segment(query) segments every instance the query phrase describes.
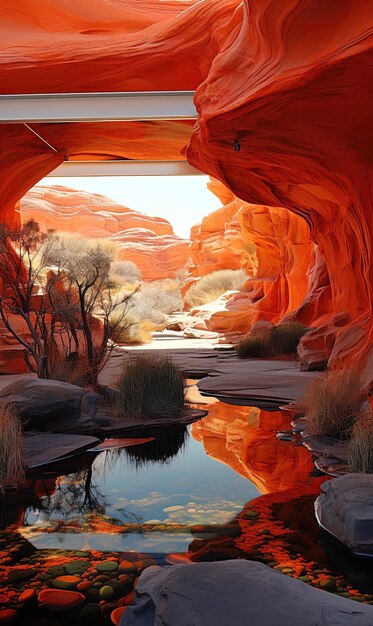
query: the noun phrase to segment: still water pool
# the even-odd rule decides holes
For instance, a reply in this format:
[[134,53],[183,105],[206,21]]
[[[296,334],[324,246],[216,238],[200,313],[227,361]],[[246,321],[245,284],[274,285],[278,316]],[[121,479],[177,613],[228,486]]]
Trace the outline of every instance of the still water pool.
[[[55,492],[41,497],[37,505],[26,508],[22,534],[37,548],[91,549],[102,550],[137,550],[149,552],[185,551],[191,539],[189,527],[198,524],[225,524],[240,512],[246,503],[260,494],[255,485],[226,465],[206,454],[203,444],[192,437],[189,428],[169,429],[164,433],[158,434],[156,441],[125,449],[103,451],[96,455],[91,452],[91,459],[85,455],[86,468],[57,478]],[[159,528],[159,531],[146,532],[147,528]],[[126,526],[121,533],[116,532],[121,525]],[[100,532],[100,524],[105,527],[105,532]],[[137,526],[143,527],[139,532],[134,531]],[[124,531],[130,524],[131,532]]]

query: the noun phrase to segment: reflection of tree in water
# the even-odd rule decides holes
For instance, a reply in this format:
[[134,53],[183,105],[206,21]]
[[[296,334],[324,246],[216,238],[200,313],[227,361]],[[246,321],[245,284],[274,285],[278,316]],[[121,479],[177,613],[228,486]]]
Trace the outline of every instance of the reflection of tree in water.
[[[154,435],[156,440],[150,442],[131,447],[125,448],[125,453],[128,461],[138,469],[148,464],[155,463],[168,463],[185,447],[188,435],[187,427],[183,426],[174,426],[163,429],[159,429]],[[150,432],[148,436],[154,436]]]
[[90,513],[105,514],[106,509],[110,504],[106,497],[101,491],[98,485],[93,482],[93,473],[92,468],[94,456],[88,466],[74,473],[62,477],[56,484],[56,488],[53,494],[49,494],[41,497],[33,508],[34,510],[38,510],[42,519],[47,520],[52,517],[57,517],[64,520],[74,517],[79,517]]

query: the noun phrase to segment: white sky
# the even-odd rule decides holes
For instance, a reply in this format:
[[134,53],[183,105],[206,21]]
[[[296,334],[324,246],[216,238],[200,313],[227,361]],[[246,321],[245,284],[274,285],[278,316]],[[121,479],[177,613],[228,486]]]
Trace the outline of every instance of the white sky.
[[207,188],[208,176],[177,176],[165,177],[155,176],[143,177],[139,176],[133,177],[127,176],[123,177],[68,177],[64,178],[56,177],[43,178],[38,184],[43,186],[54,185],[60,185],[104,195],[127,207],[152,216],[163,217],[170,221],[176,234],[182,237],[189,238],[191,226],[200,222],[204,216],[221,206],[220,202]]

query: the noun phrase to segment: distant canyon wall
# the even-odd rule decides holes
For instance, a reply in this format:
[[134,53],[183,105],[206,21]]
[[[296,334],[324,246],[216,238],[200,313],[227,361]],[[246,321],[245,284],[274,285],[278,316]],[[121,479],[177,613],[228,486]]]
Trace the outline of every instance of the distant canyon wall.
[[119,204],[105,196],[60,186],[38,186],[31,189],[20,201],[20,213],[23,222],[31,218],[35,219],[43,229],[50,229],[75,233],[92,238],[107,238],[116,243],[118,250],[118,259],[135,263],[141,271],[142,279],[148,281],[172,278],[179,270],[184,268],[189,259],[189,241],[176,236],[170,223],[166,219],[146,215]]

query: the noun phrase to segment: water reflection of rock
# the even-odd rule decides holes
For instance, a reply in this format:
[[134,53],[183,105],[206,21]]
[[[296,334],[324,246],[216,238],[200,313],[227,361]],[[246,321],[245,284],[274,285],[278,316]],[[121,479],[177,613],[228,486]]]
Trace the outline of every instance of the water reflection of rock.
[[286,431],[290,428],[288,415],[281,411],[271,412],[252,407],[232,406],[218,401],[214,404],[209,406],[209,415],[192,426],[192,436],[203,444],[207,454],[215,459],[228,465],[235,471],[252,481],[262,493],[270,493],[307,485],[310,479],[310,474],[314,468],[311,455],[303,446],[298,446],[292,443],[278,440],[275,435],[276,431]]

